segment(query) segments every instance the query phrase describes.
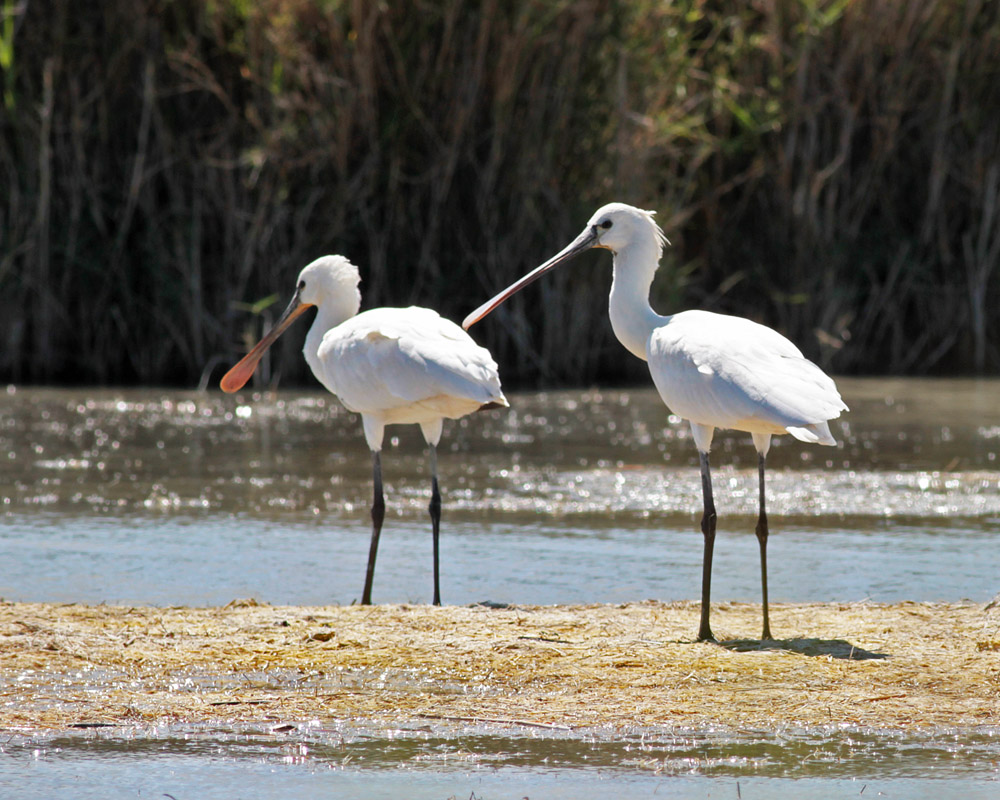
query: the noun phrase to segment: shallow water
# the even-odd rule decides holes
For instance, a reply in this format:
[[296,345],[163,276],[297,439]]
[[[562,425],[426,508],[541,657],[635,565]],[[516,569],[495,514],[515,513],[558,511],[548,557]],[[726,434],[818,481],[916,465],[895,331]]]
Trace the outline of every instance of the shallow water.
[[[12,389],[0,394],[0,594],[8,600],[215,606],[243,596],[277,604],[349,603],[358,597],[368,547],[371,464],[357,418],[317,391],[249,394]],[[431,725],[400,731],[363,723],[324,720],[292,731],[190,728],[110,729],[53,737],[12,737],[0,745],[0,796],[221,798],[330,795],[370,798],[671,797],[996,797],[1000,748],[995,730],[903,734],[877,731],[570,731]],[[514,394],[510,411],[487,412],[446,426],[439,459],[443,495],[442,583],[445,602],[569,603],[693,599],[699,594],[701,548],[698,461],[686,424],[669,416],[652,390]],[[768,461],[771,597],[778,601],[988,600],[999,591],[1000,555],[994,541],[1000,520],[1000,381],[840,380],[851,413],[831,426],[842,445],[828,449],[776,438]],[[376,602],[426,602],[430,596],[429,479],[417,428],[391,428],[383,458],[389,507],[374,585]],[[719,433],[712,453],[719,523],[713,597],[757,601],[756,457],[747,435]]]
[[[784,732],[690,730],[580,731],[569,733],[516,728],[418,726],[387,728],[315,723],[220,730],[209,726],[100,731],[35,738],[12,737],[0,749],[0,789],[16,789],[19,797],[116,798],[120,797],[275,798],[322,796],[378,798],[567,798],[640,797],[824,798],[854,796],[924,798],[995,798],[1000,747],[995,731],[951,732],[902,736],[842,728]],[[100,781],[80,780],[100,764]]]
[[[0,521],[0,596],[15,600],[214,605],[247,596],[280,604],[349,603],[359,596],[369,541],[370,459],[357,419],[324,394],[296,392],[230,397],[214,392],[9,390],[0,400],[0,493],[5,511]],[[575,603],[697,598],[702,541],[697,527],[701,504],[697,457],[685,422],[669,417],[654,391],[562,392],[513,396],[511,410],[482,413],[447,426],[438,462],[443,490],[442,577],[445,602]],[[832,426],[842,445],[827,449],[776,436],[768,462],[771,599],[793,601],[989,600],[999,589],[1000,553],[990,545],[1000,519],[1000,381],[841,380],[851,412]],[[423,602],[430,598],[429,484],[423,443],[415,426],[391,428],[383,460],[389,508],[376,572],[375,597],[379,602]],[[757,600],[756,457],[747,435],[719,432],[713,452],[715,492],[719,518],[713,597],[734,600]]]

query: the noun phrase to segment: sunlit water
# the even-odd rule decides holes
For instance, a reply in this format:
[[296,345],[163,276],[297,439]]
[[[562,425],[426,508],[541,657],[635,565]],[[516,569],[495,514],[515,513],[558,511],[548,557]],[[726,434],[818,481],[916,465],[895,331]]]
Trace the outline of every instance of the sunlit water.
[[[0,496],[5,510],[0,520],[0,596],[15,600],[217,605],[242,596],[282,604],[349,603],[359,597],[368,548],[371,464],[358,419],[325,394],[294,392],[236,396],[139,390],[126,392],[17,390],[0,396]],[[445,602],[499,601],[537,604],[697,598],[699,591],[701,489],[696,455],[686,423],[669,416],[654,392],[564,392],[513,396],[511,410],[482,413],[447,425],[438,463],[443,491],[442,577]],[[981,381],[840,381],[851,412],[832,426],[842,445],[827,449],[776,436],[768,461],[771,591],[777,601],[989,600],[1000,588],[1000,551],[991,544],[1000,519],[1000,383]],[[376,572],[375,597],[380,602],[426,602],[430,596],[429,482],[424,447],[416,426],[391,428],[383,458],[388,510]],[[719,518],[714,597],[751,601],[758,598],[756,455],[746,434],[719,433],[713,451],[715,492]]]
[[997,796],[998,733],[990,730],[903,735],[842,728],[772,732],[675,729],[663,730],[553,732],[519,728],[497,730],[471,725],[462,728],[416,725],[398,728],[315,722],[220,729],[205,725],[133,731],[97,731],[29,738],[11,736],[0,748],[0,791],[10,797],[99,799],[141,797],[211,800],[327,797],[429,800],[519,798],[790,798],[878,797],[986,800]]
[[[212,606],[245,596],[276,604],[350,603],[359,597],[368,546],[371,463],[357,417],[320,392],[245,394],[17,389],[0,394],[0,594],[8,600]],[[657,796],[778,797],[883,796],[940,797],[943,779],[950,797],[998,797],[996,732],[910,738],[876,732],[813,731],[770,734],[699,731],[580,732],[343,728],[324,721],[291,737],[271,731],[172,729],[94,731],[53,739],[9,739],[0,758],[0,788],[17,787],[19,796],[227,798],[309,796],[448,798]],[[445,602],[561,603],[691,599],[698,597],[702,539],[697,527],[701,503],[697,457],[685,422],[670,417],[652,390],[513,395],[511,411],[487,412],[447,425],[438,460],[443,493],[442,583]],[[1000,463],[1000,383],[989,381],[840,380],[850,412],[831,426],[842,445],[826,449],[778,437],[768,459],[771,597],[778,601],[990,600],[1000,589]],[[376,602],[426,602],[430,597],[429,476],[418,430],[391,427],[383,458],[388,509],[376,574]],[[712,595],[719,600],[758,600],[756,455],[747,435],[719,433],[712,453],[719,525]],[[249,776],[255,790],[242,794],[233,783]]]

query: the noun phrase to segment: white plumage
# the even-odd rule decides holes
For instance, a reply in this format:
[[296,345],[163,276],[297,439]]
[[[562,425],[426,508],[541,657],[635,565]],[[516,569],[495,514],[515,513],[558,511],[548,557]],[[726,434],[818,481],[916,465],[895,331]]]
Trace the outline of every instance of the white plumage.
[[650,372],[660,396],[673,413],[688,420],[700,455],[704,501],[702,525],[705,543],[699,640],[714,639],[709,623],[711,565],[714,546],[716,519],[708,456],[716,427],[750,432],[758,454],[760,509],[756,531],[760,547],[764,622],[762,638],[770,639],[767,586],[766,545],[768,534],[764,490],[765,460],[772,434],[788,433],[803,442],[836,445],[828,424],[846,408],[832,380],[784,336],[767,327],[743,318],[695,310],[662,317],[649,307],[649,291],[666,239],[650,213],[618,202],[599,208],[580,235],[560,252],[471,313],[462,324],[467,329],[516,292],[562,262],[583,251],[598,246],[614,253],[614,270],[608,313],[616,336],[629,351],[648,362]]
[[686,311],[671,316],[651,333],[647,347],[647,358],[651,375],[663,400],[676,415],[698,424],[764,434],[788,433],[805,442],[835,445],[827,420],[838,416],[843,406],[832,380],[809,360],[787,339],[771,329],[746,319],[702,311]]
[[316,378],[350,410],[361,414],[366,441],[373,453],[374,496],[372,509],[373,531],[362,603],[370,603],[375,559],[384,513],[380,456],[386,424],[418,423],[429,446],[432,477],[431,513],[434,557],[434,604],[440,604],[438,539],[440,502],[435,452],[446,418],[454,419],[484,408],[507,407],[496,365],[489,352],[475,343],[461,327],[426,308],[379,308],[360,313],[359,272],[344,256],[323,256],[305,267],[300,273],[294,298],[274,327],[221,381],[222,389],[231,393],[245,385],[266,349],[303,312],[314,305],[318,310],[302,351]]
[[496,364],[486,349],[475,344],[459,326],[425,307],[382,308],[364,312],[339,324],[326,332],[311,363],[317,378],[351,410],[383,419],[385,424],[434,422],[443,418],[458,418],[502,398]]

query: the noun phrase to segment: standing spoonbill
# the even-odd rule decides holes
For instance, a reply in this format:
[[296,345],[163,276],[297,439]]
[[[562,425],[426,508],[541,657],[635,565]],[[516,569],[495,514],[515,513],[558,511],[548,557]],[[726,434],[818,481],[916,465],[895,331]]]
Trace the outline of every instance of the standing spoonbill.
[[220,380],[223,391],[236,392],[248,381],[266,350],[296,318],[313,305],[318,310],[302,351],[315,377],[350,410],[361,414],[365,437],[373,455],[373,502],[371,513],[373,527],[362,604],[370,604],[375,562],[385,512],[380,457],[385,426],[391,424],[418,423],[429,448],[432,493],[429,508],[432,523],[433,551],[434,605],[440,605],[439,566],[439,530],[441,501],[438,482],[436,450],[445,418],[456,419],[474,411],[509,406],[501,390],[497,367],[488,350],[477,345],[463,329],[429,309],[417,307],[373,309],[360,313],[359,271],[346,257],[336,255],[320,257],[301,270],[293,298],[273,328]]
[[787,433],[804,442],[836,445],[827,423],[847,409],[833,382],[818,366],[806,359],[793,343],[772,329],[743,318],[696,310],[661,317],[649,306],[649,289],[667,240],[649,212],[619,202],[600,207],[577,238],[557,254],[468,315],[462,325],[466,329],[498,307],[506,299],[564,261],[588,249],[601,247],[613,253],[613,280],[609,301],[609,315],[616,337],[633,354],[646,361],[660,397],[673,413],[688,420],[700,457],[704,508],[701,527],[704,537],[701,612],[698,640],[715,640],[709,624],[711,570],[716,527],[709,458],[715,427],[749,431],[758,454],[759,514],[756,531],[760,551],[764,640],[771,639],[768,612],[766,549],[768,529],[765,507],[765,461],[772,435]]

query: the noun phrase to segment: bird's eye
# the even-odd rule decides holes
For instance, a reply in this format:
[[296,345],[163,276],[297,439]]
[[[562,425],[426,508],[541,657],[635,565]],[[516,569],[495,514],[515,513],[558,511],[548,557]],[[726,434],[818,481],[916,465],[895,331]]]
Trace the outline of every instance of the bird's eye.
[[614,223],[610,220],[605,220],[599,224],[599,227],[606,230],[611,228]]
[[306,284],[305,280],[301,280],[298,285],[297,289],[300,291],[304,289]]

